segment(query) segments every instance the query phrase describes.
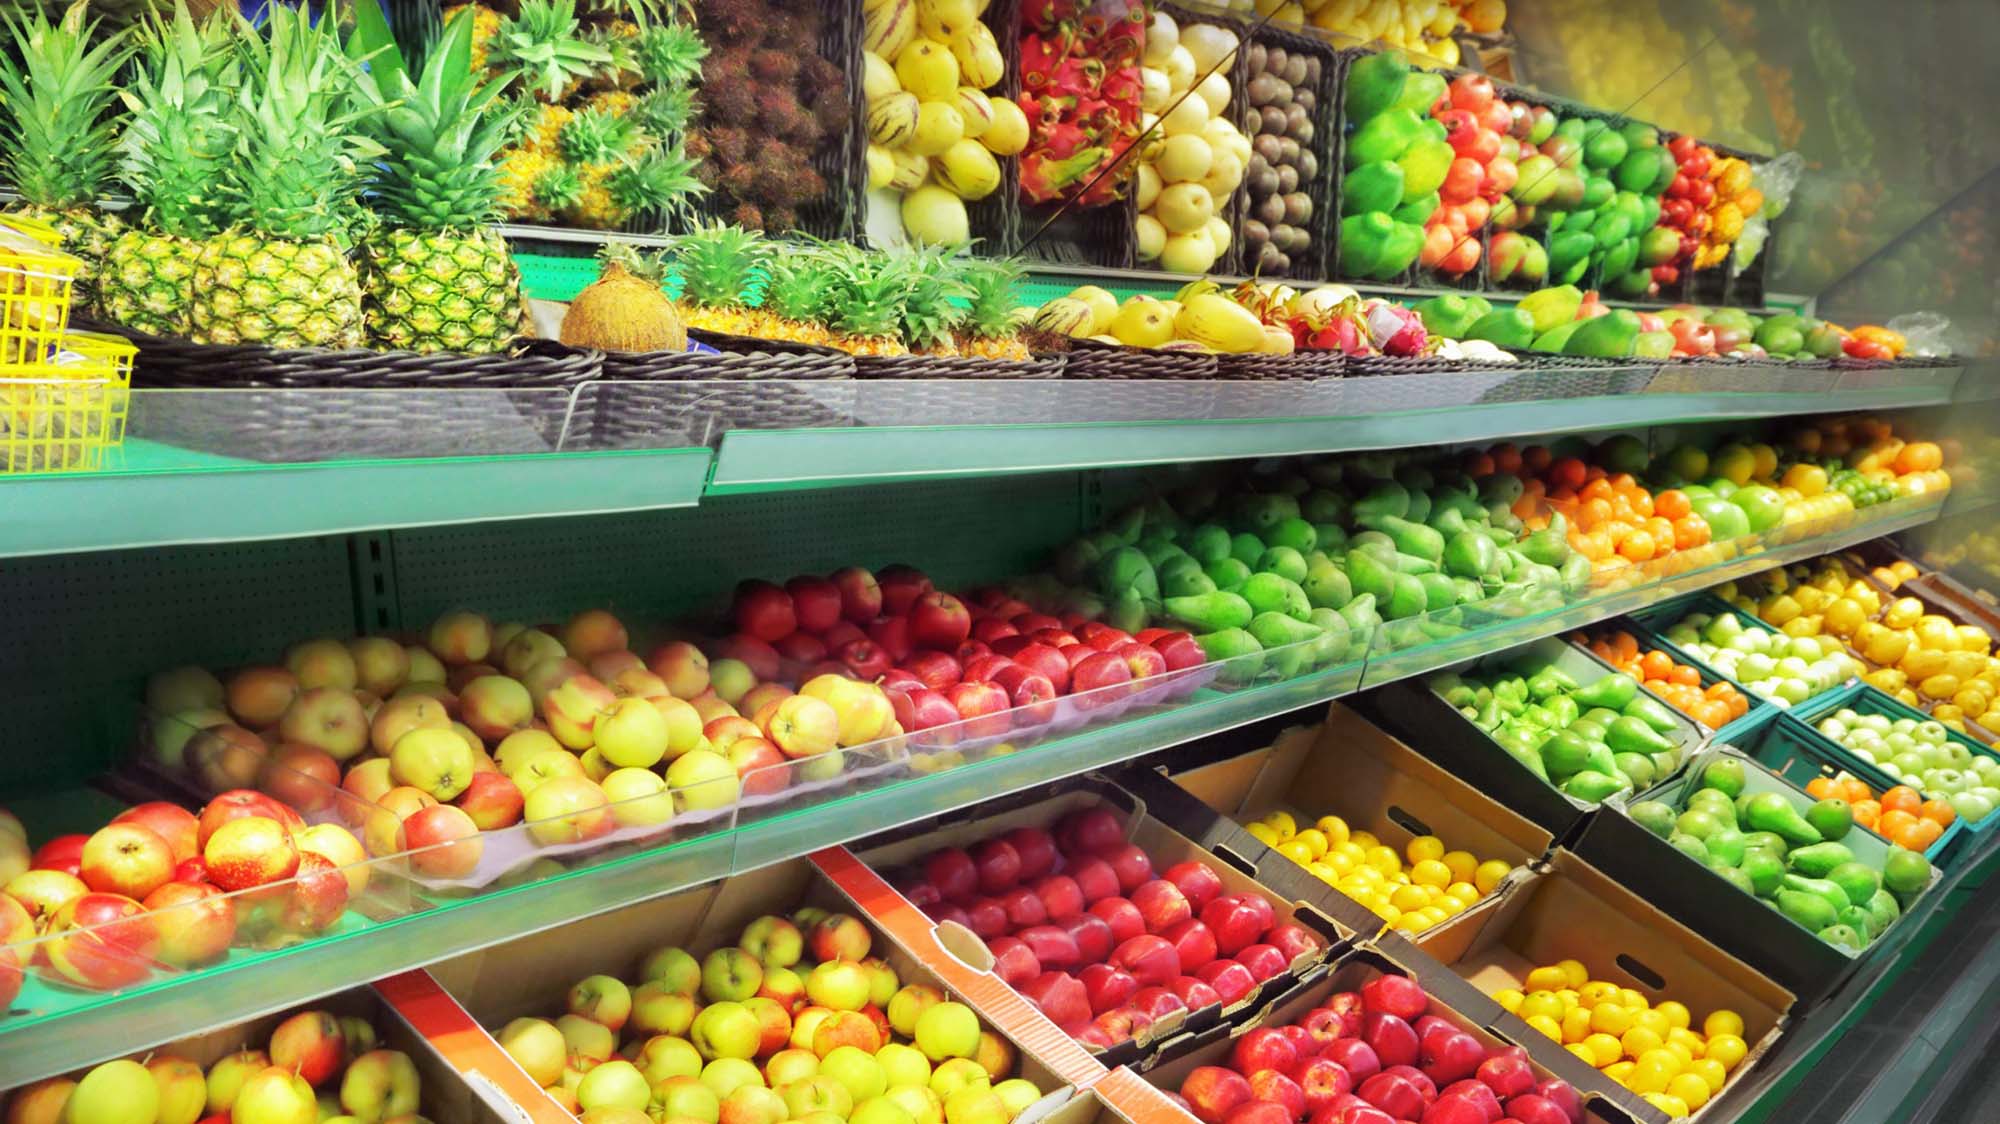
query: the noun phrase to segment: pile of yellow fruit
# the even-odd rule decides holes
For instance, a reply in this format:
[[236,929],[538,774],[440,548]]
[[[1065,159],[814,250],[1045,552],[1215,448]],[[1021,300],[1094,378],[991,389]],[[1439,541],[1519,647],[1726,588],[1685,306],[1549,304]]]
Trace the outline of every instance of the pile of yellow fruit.
[[1482,862],[1465,850],[1448,850],[1440,838],[1430,835],[1413,837],[1400,855],[1368,831],[1351,831],[1342,817],[1327,815],[1301,830],[1294,815],[1276,810],[1245,826],[1250,834],[1298,864],[1351,899],[1371,909],[1391,927],[1410,933],[1422,932],[1467,909],[1496,888],[1515,868],[1498,859]]
[[[1720,591],[1726,599],[1793,636],[1816,636],[1825,633],[1840,637],[1869,668],[1862,680],[1910,705],[1926,709],[1934,719],[1959,732],[1967,732],[1967,723],[1975,723],[1986,733],[2000,733],[2000,656],[1994,655],[1993,640],[1984,628],[1925,611],[1925,603],[1913,597],[1887,598],[1838,560],[1828,558],[1763,575],[1761,599],[1753,597],[1748,587],[1724,586]],[[1916,576],[1915,566],[1900,560],[1870,574],[1891,589]]]
[[1741,1016],[1725,1008],[1707,1014],[1698,1033],[1692,1027],[1692,1013],[1680,1002],[1668,999],[1653,1006],[1641,992],[1589,977],[1584,964],[1568,959],[1530,971],[1521,989],[1503,989],[1494,994],[1501,1006],[1670,1116],[1688,1116],[1717,1094],[1748,1052]]
[[1460,63],[1459,45],[1451,37],[1454,30],[1462,26],[1475,33],[1493,34],[1501,31],[1507,15],[1506,0],[1254,0],[1257,14],[1272,14],[1275,21],[1299,24],[1366,41],[1376,40],[1423,53],[1449,66]]

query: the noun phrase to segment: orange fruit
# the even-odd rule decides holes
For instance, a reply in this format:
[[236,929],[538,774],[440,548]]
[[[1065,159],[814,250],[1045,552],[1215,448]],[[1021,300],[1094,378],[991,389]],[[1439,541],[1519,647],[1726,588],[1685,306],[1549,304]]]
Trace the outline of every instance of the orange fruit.
[[1914,815],[1922,806],[1922,796],[1913,788],[1906,785],[1897,785],[1884,792],[1879,800],[1885,812],[1903,812]]
[[1655,513],[1669,520],[1677,520],[1691,513],[1691,502],[1685,493],[1677,489],[1668,489],[1657,494],[1654,498]]
[[1642,530],[1634,530],[1620,541],[1618,551],[1621,556],[1634,563],[1644,562],[1653,558],[1656,552],[1656,546],[1652,535]]
[[1930,799],[1923,802],[1918,814],[1923,819],[1937,823],[1941,827],[1948,827],[1955,821],[1955,812],[1949,803],[1941,799]]

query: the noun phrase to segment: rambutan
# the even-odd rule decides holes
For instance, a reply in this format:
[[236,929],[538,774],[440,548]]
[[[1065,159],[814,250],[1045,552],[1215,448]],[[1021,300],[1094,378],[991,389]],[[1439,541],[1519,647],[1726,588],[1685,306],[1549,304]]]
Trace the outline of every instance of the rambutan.
[[824,89],[814,100],[812,113],[821,134],[838,133],[846,128],[850,120],[851,107],[843,89]]
[[749,60],[749,71],[761,81],[773,85],[791,86],[800,69],[800,64],[797,56],[789,52],[771,49],[761,49],[751,53]]
[[761,36],[765,30],[765,24],[770,14],[767,9],[767,0],[700,0],[698,24],[706,38],[713,42],[734,43],[744,39]]
[[738,205],[731,213],[731,221],[737,225],[751,229],[763,229],[765,225],[764,216],[761,210],[754,204],[745,202]]
[[804,59],[799,72],[807,89],[835,92],[844,98],[845,75],[839,66],[822,56],[815,54]]
[[818,139],[818,125],[812,116],[806,112],[794,95],[787,89],[769,89],[760,93],[757,98],[759,124],[769,134],[790,141],[812,142]]
[[745,161],[749,152],[749,134],[743,129],[725,126],[720,126],[706,130],[706,139],[715,156],[726,166],[732,166]]
[[790,230],[798,226],[798,216],[795,210],[789,207],[776,207],[767,210],[765,230],[772,233],[778,233]]

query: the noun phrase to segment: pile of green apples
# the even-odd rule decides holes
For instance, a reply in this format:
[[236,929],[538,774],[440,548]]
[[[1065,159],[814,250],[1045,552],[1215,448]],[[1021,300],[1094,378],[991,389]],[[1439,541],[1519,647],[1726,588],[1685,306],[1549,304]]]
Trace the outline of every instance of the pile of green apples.
[[1744,624],[1734,613],[1695,613],[1685,617],[1665,631],[1666,639],[1749,692],[1782,708],[1791,708],[1863,674],[1866,668],[1843,648],[1837,637],[1792,636]]
[[1933,868],[1921,854],[1891,845],[1879,868],[1858,860],[1854,851],[1842,841],[1854,830],[1851,809],[1843,799],[1812,801],[1780,791],[1750,792],[1747,783],[1748,768],[1738,757],[1718,756],[1709,760],[1680,808],[1660,800],[1637,801],[1626,810],[1635,823],[1829,943],[1857,953],[1881,935],[1930,883]]
[[1523,488],[1518,478],[1498,473],[1475,481],[1454,467],[1382,455],[1358,455],[1299,464],[1190,485],[1122,513],[1105,526],[1062,547],[1048,573],[1022,583],[1015,595],[1046,604],[1052,600],[1133,633],[1165,620],[1188,626],[1211,660],[1228,660],[1239,670],[1273,668],[1283,677],[1357,657],[1379,625],[1398,648],[1460,634],[1473,623],[1464,612],[1474,606],[1494,614],[1552,608],[1589,580],[1588,562],[1570,551],[1561,522],[1531,533],[1511,511]]
[[1522,765],[1568,795],[1593,804],[1615,794],[1639,791],[1681,766],[1681,747],[1668,736],[1681,728],[1674,716],[1629,676],[1614,671],[1584,686],[1554,664],[1537,667],[1501,670],[1481,675],[1439,674],[1427,681],[1432,690],[1476,725]]
[[1950,731],[1939,722],[1861,713],[1851,708],[1842,708],[1817,723],[1818,732],[1846,748],[1849,752],[1930,798],[1946,799],[1960,819],[1971,823],[1982,820],[2000,806],[2000,758],[1972,751],[1950,736]]

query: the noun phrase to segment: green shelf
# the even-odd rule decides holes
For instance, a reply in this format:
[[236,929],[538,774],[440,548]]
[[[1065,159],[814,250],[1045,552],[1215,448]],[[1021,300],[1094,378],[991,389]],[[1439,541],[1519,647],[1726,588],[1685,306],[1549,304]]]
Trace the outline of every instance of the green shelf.
[[72,992],[40,997],[53,1005],[0,1022],[0,1089],[323,996],[357,980],[373,979],[867,835],[882,825],[915,821],[1316,705],[1394,678],[1418,675],[1460,661],[1471,651],[1499,650],[1564,632],[1675,594],[1838,549],[1935,518],[1940,505],[1934,497],[1893,501],[1818,535],[1805,526],[1787,529],[1699,568],[1593,594],[1550,610],[1503,621],[1447,639],[1395,651],[1383,635],[1354,661],[1295,678],[1228,689],[1209,686],[1029,744],[968,747],[959,761],[949,749],[930,754],[928,772],[908,758],[881,756],[796,800],[743,805],[701,834],[644,850],[625,845],[592,855],[577,869],[535,871],[541,878],[465,898],[420,893],[408,911],[279,952],[235,954],[216,967],[164,979],[115,996]]

